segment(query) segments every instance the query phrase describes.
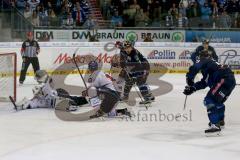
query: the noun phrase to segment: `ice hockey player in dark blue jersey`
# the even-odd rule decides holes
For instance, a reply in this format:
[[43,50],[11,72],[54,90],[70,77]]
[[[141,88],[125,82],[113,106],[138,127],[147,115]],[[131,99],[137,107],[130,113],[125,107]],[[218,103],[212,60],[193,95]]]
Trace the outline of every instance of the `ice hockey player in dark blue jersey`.
[[144,99],[144,101],[139,103],[142,104],[151,103],[155,98],[152,94],[148,85],[146,82],[149,74],[150,68],[150,66],[147,60],[138,50],[134,48],[131,42],[127,41],[124,42],[120,44],[120,66],[122,69],[121,76],[124,77],[125,81],[124,91],[122,101],[127,101],[128,100],[130,91],[133,85],[136,84],[138,87]]
[[201,51],[206,50],[210,53],[208,54],[211,54],[213,59],[217,62],[218,61],[218,57],[216,53],[214,48],[213,47],[209,45],[209,41],[210,40],[207,39],[203,40],[202,45],[198,46],[195,51],[196,52],[193,52],[191,56],[191,59],[193,62],[194,63],[198,62],[196,61],[199,60],[199,56],[201,52]]
[[[231,93],[235,87],[236,83],[235,79],[234,74],[231,70],[227,65],[222,65],[212,59],[212,55],[206,50],[203,50],[200,54],[200,60],[189,68],[189,72],[186,74],[186,78],[187,84],[183,93],[186,95],[190,95],[196,91],[204,88],[209,87],[210,89],[206,96],[204,100],[204,105],[206,106],[209,120],[210,120],[209,125],[209,129],[206,129],[205,132],[207,135],[212,134],[219,134],[222,128],[225,124],[224,119],[225,107],[224,103],[228,98]],[[194,77],[201,71],[203,78],[199,81],[194,84]]]

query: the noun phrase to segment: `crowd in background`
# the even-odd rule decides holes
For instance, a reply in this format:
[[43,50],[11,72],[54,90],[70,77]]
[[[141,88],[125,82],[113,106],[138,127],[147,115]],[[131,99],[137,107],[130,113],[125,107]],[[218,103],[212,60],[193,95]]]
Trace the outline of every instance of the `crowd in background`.
[[[240,0],[95,0],[101,10],[102,15],[105,21],[110,23],[111,27],[175,27],[181,28],[185,27],[226,28],[240,28]],[[97,25],[96,18],[91,12],[91,7],[89,4],[89,0],[11,0],[14,5],[21,10],[25,18],[31,21],[34,26],[55,26],[68,27],[83,26],[90,28]]]
[[91,19],[91,12],[90,7],[87,0],[13,0],[13,5],[17,8],[22,12],[24,17],[31,22],[35,26],[51,26],[60,27],[58,26],[70,28],[75,26],[79,26],[90,25],[88,21]]
[[112,26],[122,27],[123,26],[130,27],[134,26],[139,27],[151,26],[152,27],[203,27],[210,28],[208,27],[219,28],[240,28],[240,0],[100,0],[100,4],[104,18],[111,21]]

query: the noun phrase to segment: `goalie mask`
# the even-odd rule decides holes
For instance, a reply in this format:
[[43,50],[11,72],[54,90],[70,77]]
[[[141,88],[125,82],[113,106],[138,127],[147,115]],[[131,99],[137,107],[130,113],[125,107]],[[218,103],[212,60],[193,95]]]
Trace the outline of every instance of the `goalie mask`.
[[38,83],[46,83],[49,77],[47,72],[44,70],[38,70],[35,75],[35,79],[36,79]]

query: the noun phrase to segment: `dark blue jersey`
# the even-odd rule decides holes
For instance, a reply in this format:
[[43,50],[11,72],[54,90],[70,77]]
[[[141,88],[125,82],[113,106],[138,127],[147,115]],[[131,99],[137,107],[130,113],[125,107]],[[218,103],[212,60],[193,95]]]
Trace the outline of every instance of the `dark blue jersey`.
[[[191,61],[192,59],[193,63],[196,63],[199,58],[201,51],[205,50],[204,49],[204,48],[202,45],[197,47],[195,52],[193,52],[191,56]],[[218,57],[213,47],[212,46],[208,46],[208,50],[209,54],[211,54],[213,59],[216,61],[218,61]]]
[[198,62],[193,65],[189,68],[189,71],[186,76],[188,80],[190,80],[194,81],[195,76],[201,71],[203,77],[201,80],[201,81],[195,83],[194,86],[195,86],[197,90],[206,88],[207,86],[211,88],[213,86],[218,83],[221,79],[230,75],[231,75],[232,77],[233,73],[229,67],[225,65],[222,65],[215,61],[211,59],[209,59],[205,58],[207,59],[202,59]]
[[136,49],[132,49],[132,50],[129,54],[125,51],[121,50],[120,53],[120,64],[122,68],[126,68],[132,76],[133,75],[140,76],[145,73],[144,72],[144,71],[148,71],[150,70],[150,66],[146,58]]

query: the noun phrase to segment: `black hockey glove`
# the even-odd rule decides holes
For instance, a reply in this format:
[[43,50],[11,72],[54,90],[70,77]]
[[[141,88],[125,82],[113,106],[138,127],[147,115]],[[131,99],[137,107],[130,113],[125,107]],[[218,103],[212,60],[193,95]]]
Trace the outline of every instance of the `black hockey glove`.
[[193,86],[186,86],[183,92],[183,94],[188,95],[190,95],[196,91],[196,88]]
[[194,83],[193,79],[191,79],[187,77],[186,80],[187,85],[189,86],[193,86],[194,84]]

